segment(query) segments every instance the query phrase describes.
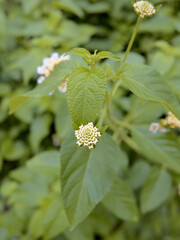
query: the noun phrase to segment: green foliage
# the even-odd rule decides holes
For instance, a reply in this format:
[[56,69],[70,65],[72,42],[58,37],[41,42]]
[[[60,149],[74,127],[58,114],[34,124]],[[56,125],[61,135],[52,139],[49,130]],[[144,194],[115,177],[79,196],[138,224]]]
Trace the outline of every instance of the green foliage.
[[[0,0],[0,49],[1,53],[0,66],[0,176],[0,240],[93,240],[97,239],[108,240],[141,240],[164,239],[179,240],[180,232],[179,204],[180,164],[180,135],[179,128],[167,128],[165,133],[160,128],[156,133],[149,130],[150,123],[160,123],[169,110],[180,119],[180,36],[179,13],[180,3],[176,1],[163,3],[161,8],[157,7],[163,1],[151,0],[158,12],[151,18],[143,19],[131,51],[124,62],[124,56],[137,17],[132,6],[135,1],[119,0],[55,0],[51,1],[35,0],[14,0],[10,1]],[[91,151],[86,146],[78,147],[73,128],[78,131],[79,125],[87,125],[91,121],[101,134]],[[50,75],[40,84],[35,83],[38,76],[35,70],[54,52],[70,55],[70,60],[62,61],[50,70]],[[66,80],[68,84],[66,94],[59,90]]]
[[138,96],[143,98],[147,100],[157,101],[162,103],[163,104],[179,118],[180,118],[180,107],[178,102],[176,98],[173,94],[168,86],[165,81],[156,70],[149,66],[142,65],[130,64],[124,63],[121,68],[122,73],[121,77],[123,81],[123,85],[127,87],[134,93]]
[[138,211],[135,200],[132,194],[124,182],[118,179],[115,179],[115,181],[111,189],[104,199],[103,202],[104,206],[112,212],[119,218],[124,220],[133,221],[137,221],[138,219]]
[[168,197],[170,193],[171,189],[171,185],[172,181],[171,177],[168,172],[164,170],[160,170],[157,168],[153,168],[149,173],[147,177],[146,181],[142,189],[141,196],[141,208],[143,213],[146,213],[153,210],[162,204]]

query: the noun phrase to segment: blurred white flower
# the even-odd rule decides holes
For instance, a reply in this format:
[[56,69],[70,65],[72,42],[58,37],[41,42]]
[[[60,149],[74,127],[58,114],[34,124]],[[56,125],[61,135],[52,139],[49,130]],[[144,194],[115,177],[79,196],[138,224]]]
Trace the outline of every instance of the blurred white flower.
[[89,149],[93,149],[97,142],[98,142],[98,137],[99,139],[101,135],[99,131],[98,132],[98,128],[94,127],[92,122],[91,122],[86,125],[81,125],[78,130],[75,131],[75,135],[78,141],[77,140],[77,145],[79,146],[83,145],[88,147]]
[[160,125],[159,123],[151,123],[149,129],[149,131],[153,133],[157,133],[158,129],[159,131]]
[[[65,55],[65,53],[61,54],[63,55],[59,55],[59,53],[55,52],[53,52],[50,57],[46,57],[43,59],[43,63],[42,65],[37,67],[37,73],[40,75],[38,79],[37,80],[37,84],[41,84],[45,79],[45,78],[49,76],[50,74],[54,69],[56,65],[64,61],[66,61],[70,59],[70,55]],[[66,92],[67,85],[67,81],[65,81],[57,88],[62,92]],[[53,91],[48,94],[49,95],[51,95],[55,92]]]
[[68,79],[67,79],[61,83],[58,88],[59,91],[63,93],[65,93],[67,89],[67,83]]
[[156,11],[153,5],[147,1],[139,1],[133,4],[134,9],[138,15],[142,18],[146,17],[145,16],[149,17],[156,13]]

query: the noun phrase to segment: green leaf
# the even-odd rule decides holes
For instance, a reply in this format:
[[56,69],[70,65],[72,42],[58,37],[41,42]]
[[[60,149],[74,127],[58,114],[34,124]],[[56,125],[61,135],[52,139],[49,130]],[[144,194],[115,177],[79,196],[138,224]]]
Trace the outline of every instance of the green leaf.
[[53,2],[53,3],[55,6],[61,8],[59,9],[63,9],[69,11],[73,13],[79,17],[80,17],[80,18],[84,16],[84,14],[82,10],[78,5],[77,3],[76,3],[72,0],[56,0],[54,1]]
[[87,49],[81,48],[74,48],[67,53],[69,54],[74,54],[80,56],[87,57],[91,55],[89,51]]
[[164,105],[179,118],[180,118],[180,106],[175,96],[171,91],[169,87],[165,81],[162,77],[154,68],[150,66],[134,64],[129,64],[125,63],[121,65],[121,77],[123,81],[122,84],[126,87],[128,88],[136,95],[147,100],[156,101],[161,103]]
[[27,100],[31,97],[18,96],[16,97],[14,97],[10,99],[10,107],[9,114],[11,114],[15,112],[16,110],[17,109],[26,102],[27,102]]
[[159,168],[153,168],[148,175],[147,179],[141,193],[140,199],[141,205],[141,209],[143,213],[146,213],[151,211],[155,209],[161,205],[168,197],[170,193],[171,189],[172,181],[171,177],[167,171],[158,169]]
[[39,173],[54,177],[54,178],[58,178],[60,174],[60,161],[59,163],[60,156],[58,151],[46,151],[41,153],[40,153],[35,156],[30,160],[27,163],[27,167],[33,171],[37,173]]
[[141,161],[136,161],[130,169],[128,173],[127,183],[131,186],[131,188],[136,190],[137,189],[141,187],[144,183],[151,168],[149,164],[144,161],[140,160]]
[[31,125],[29,138],[30,140],[30,142],[33,152],[37,152],[39,148],[41,141],[49,134],[50,126],[50,125],[52,121],[52,117],[48,114],[42,116],[40,116],[34,119],[34,120]]
[[77,148],[76,142],[74,134],[70,134],[64,141],[62,145],[61,152],[62,178],[62,191],[66,212],[67,215],[72,228],[74,227],[87,217],[87,216],[92,210],[103,198],[107,193],[109,191],[114,179],[119,164],[117,159],[118,159],[120,155],[118,146],[114,143],[112,139],[108,134],[104,134],[101,138],[101,141],[97,145],[96,149],[91,151],[86,147]]
[[115,179],[114,183],[111,189],[106,196],[103,201],[104,206],[108,209],[119,218],[130,221],[137,221],[138,219],[138,211],[134,196],[132,194],[124,182],[119,179]]
[[136,127],[132,128],[132,135],[133,139],[137,144],[142,154],[150,160],[154,162],[156,162],[167,167],[171,170],[176,171],[174,172],[180,173],[180,163],[179,159],[180,153],[180,144],[177,137],[172,133],[158,133],[154,134],[148,131],[148,129],[146,129]]
[[83,67],[79,67],[75,69],[74,69],[68,80],[67,93],[68,106],[71,114],[72,119],[76,125],[85,124],[89,122],[93,122],[96,118],[100,111],[104,100],[106,88],[104,72],[99,68],[88,69],[88,68]]
[[59,195],[55,194],[48,195],[48,196],[43,202],[38,210],[36,210],[32,217],[29,226],[28,230],[29,229],[33,237],[31,238],[39,238],[40,236],[44,236],[43,240],[44,239],[51,239],[57,235],[64,231],[68,224],[63,205],[62,200],[62,199]]
[[99,60],[102,59],[106,58],[118,61],[122,60],[121,59],[121,58],[110,52],[106,51],[102,51],[98,53],[97,56],[99,59]]

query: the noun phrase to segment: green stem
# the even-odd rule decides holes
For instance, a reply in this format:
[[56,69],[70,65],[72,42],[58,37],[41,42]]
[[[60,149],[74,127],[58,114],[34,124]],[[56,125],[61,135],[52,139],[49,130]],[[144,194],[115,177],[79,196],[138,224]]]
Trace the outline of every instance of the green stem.
[[130,51],[134,42],[138,29],[142,19],[141,17],[138,17],[134,30],[130,40],[124,56],[122,62],[123,64],[125,62]]
[[[112,98],[117,90],[119,86],[122,83],[119,81],[119,77],[118,75],[120,74],[121,70],[121,66],[120,64],[120,68],[117,74],[117,78],[115,80],[112,90],[110,94],[109,100],[105,107],[104,107],[102,111],[101,116],[98,122],[99,127],[101,127],[103,123],[104,119],[106,115],[106,109],[107,107],[107,112],[110,112],[109,109],[110,106],[109,106],[112,99]],[[130,51],[136,36],[140,23],[142,19],[139,17],[138,17],[133,33],[130,40],[124,56],[122,62],[123,63],[125,62],[129,53],[129,51]]]
[[103,124],[104,119],[106,115],[106,107],[104,106],[101,113],[98,123],[98,128],[101,128]]

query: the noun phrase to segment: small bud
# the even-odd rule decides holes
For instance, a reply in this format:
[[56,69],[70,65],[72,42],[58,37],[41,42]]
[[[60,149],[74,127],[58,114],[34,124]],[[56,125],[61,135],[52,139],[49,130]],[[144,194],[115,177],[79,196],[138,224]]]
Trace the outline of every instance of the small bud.
[[85,145],[83,146],[87,146],[90,150],[91,148],[92,150],[98,141],[98,137],[99,139],[101,135],[99,131],[98,132],[98,128],[94,127],[92,122],[91,122],[86,125],[81,125],[78,130],[75,131],[75,135],[78,141],[77,140],[77,145],[80,146]]
[[145,16],[149,17],[156,13],[156,11],[153,5],[147,1],[139,1],[133,4],[134,9],[138,15],[142,18],[146,17]]

